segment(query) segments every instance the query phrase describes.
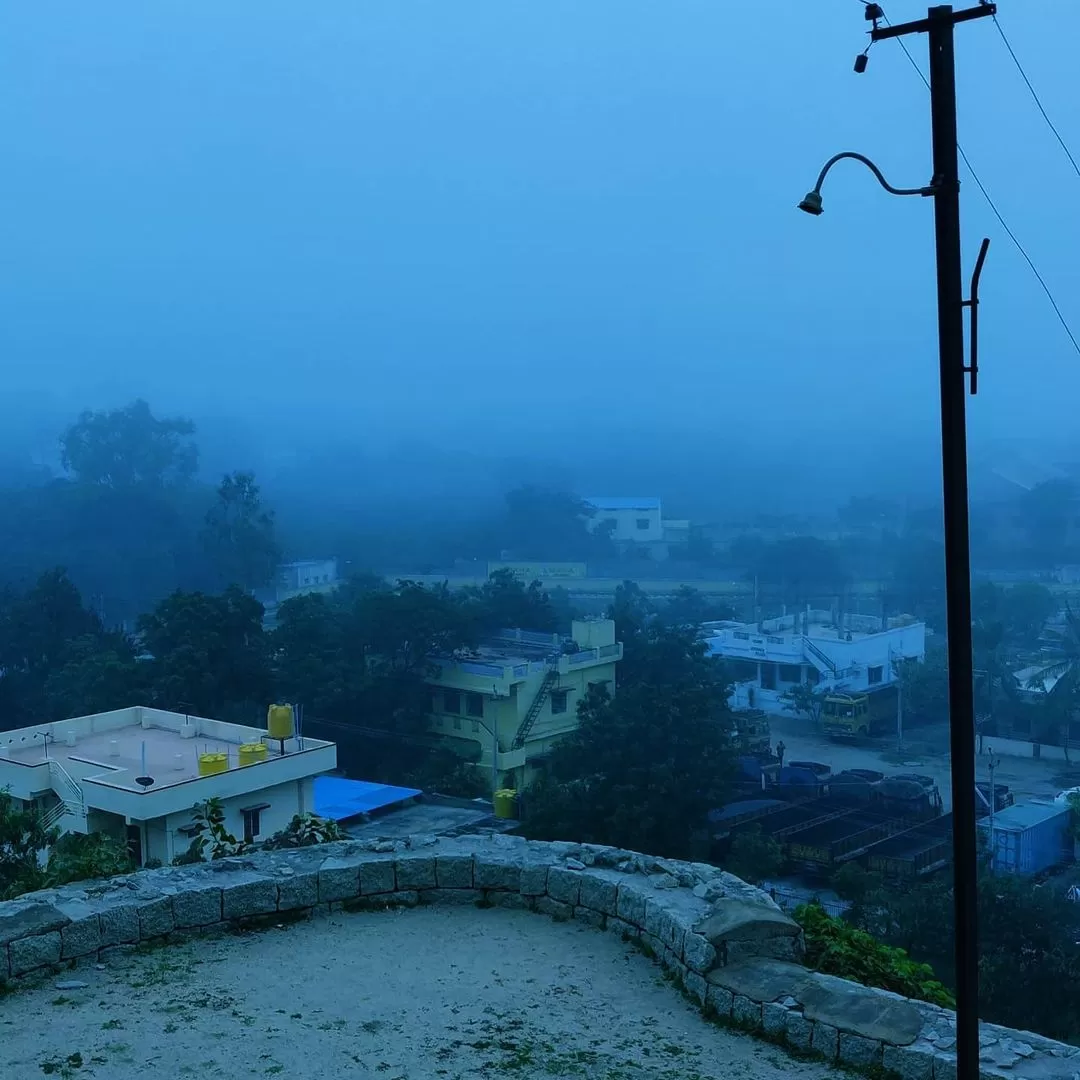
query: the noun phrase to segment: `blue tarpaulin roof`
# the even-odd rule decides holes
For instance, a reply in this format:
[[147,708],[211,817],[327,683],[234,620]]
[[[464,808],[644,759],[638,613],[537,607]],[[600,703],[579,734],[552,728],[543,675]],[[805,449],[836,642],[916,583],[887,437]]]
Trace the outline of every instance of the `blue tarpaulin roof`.
[[422,794],[420,790],[354,780],[331,776],[317,776],[314,782],[314,794],[315,812],[318,816],[334,821],[341,821],[402,802]]

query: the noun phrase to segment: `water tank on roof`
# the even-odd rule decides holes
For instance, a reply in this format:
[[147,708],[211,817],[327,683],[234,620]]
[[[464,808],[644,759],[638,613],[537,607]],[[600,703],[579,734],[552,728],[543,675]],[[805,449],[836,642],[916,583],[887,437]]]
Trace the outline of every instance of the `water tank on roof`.
[[293,706],[286,704],[275,704],[270,706],[268,710],[267,727],[269,736],[274,739],[283,740],[293,737],[295,730],[295,719]]
[[217,752],[207,752],[199,755],[198,764],[198,771],[200,776],[207,776],[228,771],[228,754]]
[[513,789],[502,789],[495,792],[493,798],[494,816],[499,819],[513,820],[515,815],[517,798],[517,791]]
[[238,755],[239,765],[242,767],[266,760],[268,755],[267,745],[262,742],[241,744],[238,748]]

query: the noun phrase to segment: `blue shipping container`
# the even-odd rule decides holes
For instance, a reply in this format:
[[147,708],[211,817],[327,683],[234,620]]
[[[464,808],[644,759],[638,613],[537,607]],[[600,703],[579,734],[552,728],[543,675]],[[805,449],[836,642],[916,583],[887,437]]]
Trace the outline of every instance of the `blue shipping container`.
[[1049,804],[1026,803],[1014,805],[996,813],[993,818],[993,838],[989,836],[991,819],[985,818],[977,824],[991,846],[994,870],[1007,873],[1036,874],[1073,860],[1073,841],[1071,833],[1072,811],[1068,808]]

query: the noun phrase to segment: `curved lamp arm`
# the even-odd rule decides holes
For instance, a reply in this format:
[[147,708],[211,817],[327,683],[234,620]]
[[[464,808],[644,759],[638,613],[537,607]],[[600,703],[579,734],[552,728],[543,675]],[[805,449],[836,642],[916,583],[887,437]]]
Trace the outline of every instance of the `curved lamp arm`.
[[890,194],[905,196],[930,196],[935,194],[936,189],[933,185],[919,188],[909,189],[897,188],[889,184],[876,164],[867,157],[857,152],[845,151],[835,155],[827,161],[821,170],[814,187],[798,205],[799,209],[816,216],[823,212],[820,190],[830,170],[838,161],[848,158],[859,161],[870,170],[883,188]]

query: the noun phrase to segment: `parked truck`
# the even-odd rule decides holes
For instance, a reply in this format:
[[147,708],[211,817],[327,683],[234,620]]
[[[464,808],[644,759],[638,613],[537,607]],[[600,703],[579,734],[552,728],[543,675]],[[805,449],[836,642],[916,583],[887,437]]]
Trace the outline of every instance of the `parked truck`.
[[870,692],[859,692],[853,693],[838,691],[829,694],[825,697],[822,708],[822,731],[831,737],[850,739],[880,735],[896,730],[898,704],[896,686],[889,686]]
[[734,737],[739,753],[746,755],[771,755],[771,729],[767,715],[760,709],[736,710],[732,715],[734,723]]

